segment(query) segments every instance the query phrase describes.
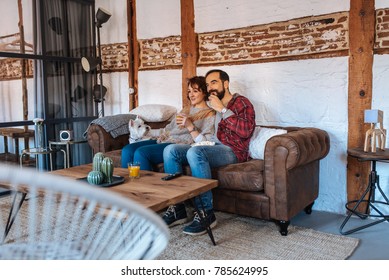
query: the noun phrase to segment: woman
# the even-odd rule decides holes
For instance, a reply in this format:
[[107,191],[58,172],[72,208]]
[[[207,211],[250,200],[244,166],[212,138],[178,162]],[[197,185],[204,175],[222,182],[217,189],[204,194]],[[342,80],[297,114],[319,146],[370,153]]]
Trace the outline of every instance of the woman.
[[127,168],[127,164],[132,161],[139,162],[141,170],[153,170],[153,166],[163,162],[163,151],[165,147],[172,143],[183,144],[192,144],[196,142],[207,141],[214,133],[214,127],[215,115],[214,110],[210,109],[206,104],[207,96],[207,91],[204,77],[200,76],[195,76],[188,80],[188,91],[187,96],[191,103],[191,107],[185,107],[165,128],[162,134],[155,140],[150,140],[142,141],[126,145],[122,150],[121,164],[123,168]]

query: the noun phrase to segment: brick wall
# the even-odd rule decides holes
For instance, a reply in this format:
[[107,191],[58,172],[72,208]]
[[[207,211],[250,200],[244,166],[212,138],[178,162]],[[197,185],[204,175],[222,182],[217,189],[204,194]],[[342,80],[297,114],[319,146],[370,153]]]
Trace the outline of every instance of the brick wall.
[[[7,58],[3,59],[0,59],[0,81],[5,80],[12,80],[21,79],[21,59],[13,58]],[[26,77],[31,78],[32,78],[33,74],[32,72],[33,68],[33,61],[31,60],[27,60],[28,62],[26,65]]]
[[205,65],[217,63],[227,64],[233,62],[249,62],[272,58],[320,53],[347,50],[348,48],[348,13],[344,12],[320,16],[309,17],[274,23],[224,31],[199,34],[199,65]]
[[109,44],[101,45],[102,58],[103,64],[103,72],[115,72],[128,71],[129,66],[129,62],[128,53],[127,43],[118,43],[114,44]]
[[172,36],[165,38],[157,38],[153,39],[139,40],[140,48],[140,66],[139,68],[143,70],[147,69],[162,68],[166,68],[170,66],[182,66],[181,57],[181,36]]
[[376,34],[374,48],[376,49],[380,49],[389,48],[389,9],[381,9],[376,11]]

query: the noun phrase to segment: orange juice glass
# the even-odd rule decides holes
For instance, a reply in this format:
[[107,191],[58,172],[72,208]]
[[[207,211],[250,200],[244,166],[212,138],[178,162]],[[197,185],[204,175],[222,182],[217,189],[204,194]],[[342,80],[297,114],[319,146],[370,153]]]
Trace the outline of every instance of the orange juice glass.
[[130,162],[132,163],[128,163],[128,166],[129,176],[131,179],[135,179],[140,177],[140,163],[136,162]]

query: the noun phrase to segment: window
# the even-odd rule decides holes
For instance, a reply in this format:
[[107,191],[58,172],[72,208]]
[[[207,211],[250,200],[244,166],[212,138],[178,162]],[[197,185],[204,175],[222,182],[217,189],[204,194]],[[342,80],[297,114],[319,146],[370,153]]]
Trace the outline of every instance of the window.
[[[87,73],[83,71],[80,62],[82,56],[96,56],[94,24],[94,0],[6,0],[0,2],[0,6],[5,15],[0,20],[3,26],[0,32],[0,97],[2,101],[0,105],[0,129],[6,127],[16,127],[33,130],[32,118],[39,117],[45,119],[45,142],[47,146],[48,140],[57,139],[60,130],[73,130],[75,138],[80,139],[92,119],[96,118],[97,112],[94,111],[92,92],[96,77],[95,73]],[[72,164],[88,163],[92,153],[86,145],[74,145]],[[0,153],[5,150],[4,143],[0,141]],[[58,158],[59,164],[63,160]],[[31,145],[35,145],[31,139]]]

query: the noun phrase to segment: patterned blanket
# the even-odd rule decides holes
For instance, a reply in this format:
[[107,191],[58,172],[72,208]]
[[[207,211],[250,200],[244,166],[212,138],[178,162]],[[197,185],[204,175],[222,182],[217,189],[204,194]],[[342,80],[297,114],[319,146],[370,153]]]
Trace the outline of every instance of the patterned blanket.
[[[118,115],[102,117],[94,120],[90,123],[99,125],[109,133],[110,133],[113,138],[115,138],[121,135],[128,134],[129,134],[128,124],[131,118],[132,119],[134,120],[137,116],[133,114],[118,114]],[[89,125],[87,129],[84,133],[84,138],[86,138],[87,132],[88,128],[89,130]]]

